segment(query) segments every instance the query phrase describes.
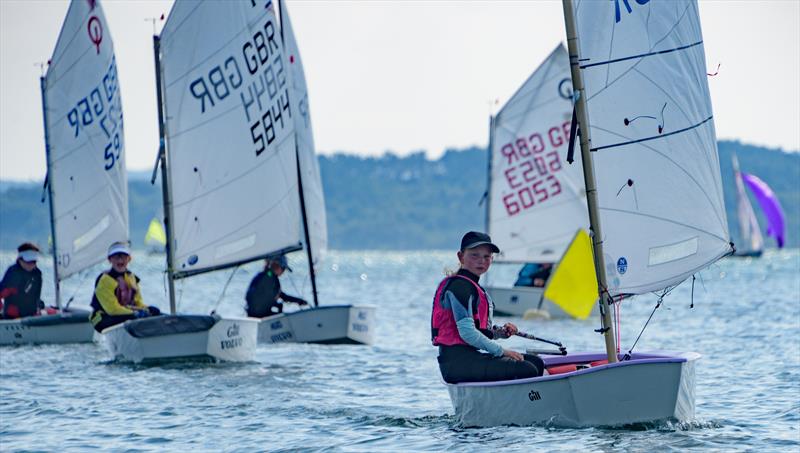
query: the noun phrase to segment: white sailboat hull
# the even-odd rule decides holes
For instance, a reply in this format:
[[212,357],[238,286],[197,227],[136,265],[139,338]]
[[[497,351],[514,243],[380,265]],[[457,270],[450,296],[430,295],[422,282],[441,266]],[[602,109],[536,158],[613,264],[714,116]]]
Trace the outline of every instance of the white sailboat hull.
[[370,344],[374,343],[375,327],[375,307],[371,306],[338,305],[320,307],[275,315],[260,320],[258,331],[258,344],[266,344],[290,342],[302,343],[341,344]]
[[[634,354],[631,360],[609,365],[601,365],[569,373],[510,381],[479,383],[447,384],[457,419],[465,426],[529,425],[543,423],[563,427],[612,426],[666,420],[691,420],[694,416],[694,365],[700,354],[690,352],[678,354],[662,353]],[[583,362],[605,359],[605,354],[574,354],[569,356],[544,358],[547,365]]]
[[[187,360],[208,360],[226,362],[241,362],[254,360],[258,325],[256,320],[249,318],[220,318],[216,316],[170,315],[129,321],[116,325],[104,330],[101,336],[112,355],[117,360],[136,363]],[[203,321],[190,323],[194,320]]]
[[8,320],[0,320],[0,345],[87,343],[93,341],[95,332],[89,320],[89,311],[76,310],[63,313]]
[[[487,287],[486,289],[494,303],[494,314],[498,316],[523,316],[530,310],[535,310],[545,312],[553,319],[564,319],[572,317],[556,304],[547,299],[542,300],[545,288],[541,287],[513,287],[509,288],[497,287]],[[592,311],[592,315],[596,315],[598,310],[596,304]]]

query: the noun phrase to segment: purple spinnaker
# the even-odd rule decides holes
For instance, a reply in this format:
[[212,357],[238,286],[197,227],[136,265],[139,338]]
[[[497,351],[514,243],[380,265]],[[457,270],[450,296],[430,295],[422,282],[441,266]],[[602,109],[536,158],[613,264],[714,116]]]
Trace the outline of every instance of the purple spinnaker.
[[743,179],[755,196],[768,222],[767,231],[767,235],[772,236],[776,239],[779,248],[783,247],[785,240],[785,225],[784,214],[780,204],[776,196],[769,186],[758,177],[742,172]]

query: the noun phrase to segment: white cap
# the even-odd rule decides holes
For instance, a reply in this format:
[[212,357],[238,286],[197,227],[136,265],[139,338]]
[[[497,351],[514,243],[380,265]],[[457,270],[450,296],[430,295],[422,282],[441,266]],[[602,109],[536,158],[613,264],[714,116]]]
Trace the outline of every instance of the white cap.
[[18,257],[22,259],[23,261],[28,262],[34,262],[38,261],[40,254],[38,251],[34,250],[25,250],[20,252],[19,251]]
[[130,249],[127,242],[115,242],[109,247],[108,251],[107,256],[110,257],[116,254],[120,254],[121,253],[130,256],[131,254]]

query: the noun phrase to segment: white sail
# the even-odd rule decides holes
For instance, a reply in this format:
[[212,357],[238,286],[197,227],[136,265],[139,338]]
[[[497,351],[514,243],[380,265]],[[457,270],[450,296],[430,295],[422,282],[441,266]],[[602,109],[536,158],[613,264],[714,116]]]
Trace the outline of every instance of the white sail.
[[736,186],[737,210],[737,215],[740,237],[749,249],[741,251],[761,251],[763,248],[763,238],[752,206],[747,196],[739,167],[737,156],[734,154],[732,157],[733,163],[734,177]]
[[43,83],[47,148],[47,159],[55,239],[56,272],[60,280],[106,259],[107,246],[116,241],[128,240],[128,204],[122,108],[113,41],[99,1],[73,0],[70,5]]
[[579,65],[583,73],[597,182],[604,250],[609,290],[613,294],[634,294],[662,289],[678,283],[731,251],[723,198],[713,117],[707,81],[705,56],[696,0],[583,1],[573,0],[579,45]]
[[161,34],[161,60],[170,189],[171,194],[174,261],[177,275],[201,272],[248,261],[279,251],[300,246],[301,236],[294,125],[290,80],[277,20],[271,2],[178,1],[174,6]]
[[316,156],[312,130],[308,92],[302,62],[285,2],[281,1],[280,6],[281,29],[286,53],[291,81],[290,96],[295,113],[294,119],[306,214],[308,225],[312,253],[316,269],[327,248],[327,226],[324,195],[317,156]]
[[575,162],[571,165],[566,162],[572,113],[572,89],[567,51],[560,44],[511,98],[492,121],[489,221],[488,231],[501,250],[498,260],[517,262],[555,262],[561,256],[579,228],[588,229],[589,225],[580,153],[575,151]]

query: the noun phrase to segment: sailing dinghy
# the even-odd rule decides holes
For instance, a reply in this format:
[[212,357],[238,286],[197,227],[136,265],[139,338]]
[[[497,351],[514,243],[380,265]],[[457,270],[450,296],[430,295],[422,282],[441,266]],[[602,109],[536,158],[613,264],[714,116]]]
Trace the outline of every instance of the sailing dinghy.
[[[171,315],[129,321],[103,331],[113,353],[126,360],[139,361],[209,358],[221,361],[245,361],[254,359],[259,319],[176,314],[174,281],[200,274],[229,268],[302,248],[301,238],[296,141],[289,85],[290,77],[273,7],[263,2],[176,1],[174,5],[160,36],[154,36],[161,145],[159,150],[167,243],[167,275]],[[207,297],[201,292],[191,290],[192,298]]]
[[[579,158],[570,166],[564,160],[568,144],[573,106],[568,53],[560,43],[494,117],[490,119],[490,150],[488,178],[487,230],[501,251],[495,260],[495,264],[513,263],[517,265],[533,262],[558,262],[578,229],[589,226],[583,177]],[[565,318],[569,316],[563,308],[544,297],[545,287],[521,286],[500,286],[490,271],[486,288],[492,298],[497,315],[521,316],[533,313],[548,318]]]
[[324,195],[314,143],[311,123],[308,92],[302,62],[285,3],[279,0],[280,31],[285,50],[290,86],[288,95],[291,103],[297,158],[297,183],[303,243],[307,256],[314,304],[313,308],[278,314],[263,319],[259,324],[258,343],[296,342],[330,344],[372,344],[374,340],[375,307],[366,305],[328,305],[320,308],[316,280],[316,274],[327,246],[327,228]]
[[585,353],[545,359],[552,375],[515,381],[447,384],[457,419],[465,426],[522,425],[541,423],[566,426],[619,425],[662,420],[690,420],[694,415],[695,368],[699,354],[692,352],[619,353],[611,317],[614,302],[621,296],[657,292],[661,297],[690,276],[732,252],[723,199],[719,163],[697,4],[696,0],[633,2],[607,2],[563,0],[577,119],[587,193],[598,292],[602,295],[600,309],[606,353]]
[[744,184],[740,170],[737,156],[733,153],[732,160],[736,190],[737,212],[737,218],[739,226],[739,235],[744,245],[738,248],[733,256],[742,257],[760,257],[763,253],[764,242],[760,230],[753,208],[746,194]]
[[785,240],[785,223],[783,211],[777,198],[769,186],[758,177],[740,171],[737,157],[735,152],[732,156],[732,160],[736,189],[737,211],[737,218],[739,226],[739,236],[742,240],[743,246],[738,247],[734,256],[739,257],[761,257],[764,247],[764,242],[755,213],[745,190],[745,184],[747,185],[758,201],[768,225],[767,234],[774,237],[779,248],[783,247]]
[[122,110],[113,42],[100,2],[73,0],[70,4],[46,74],[40,79],[42,99],[47,167],[46,185],[48,194],[52,242],[56,313],[13,320],[0,320],[0,344],[92,342],[94,330],[89,320],[90,310],[62,306],[60,282],[105,260],[108,244],[128,238],[128,205]]
[[165,232],[161,222],[157,216],[152,218],[144,238],[144,244],[149,254],[154,254],[163,253],[166,243],[166,232]]

